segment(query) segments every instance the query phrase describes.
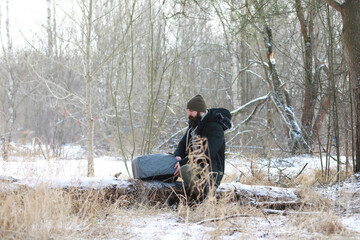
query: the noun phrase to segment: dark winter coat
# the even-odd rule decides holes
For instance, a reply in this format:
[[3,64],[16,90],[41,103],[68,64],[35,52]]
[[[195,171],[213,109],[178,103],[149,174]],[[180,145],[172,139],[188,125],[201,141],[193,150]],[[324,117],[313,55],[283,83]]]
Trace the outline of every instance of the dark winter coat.
[[[212,108],[207,112],[199,123],[195,131],[198,136],[207,138],[209,151],[209,155],[211,162],[211,171],[214,172],[214,177],[216,185],[220,185],[224,172],[225,168],[225,142],[224,131],[231,128],[231,116],[230,112],[226,109],[222,108]],[[179,156],[182,158],[179,162],[181,166],[188,162],[188,154],[187,150],[191,135],[191,129],[190,127],[180,141],[177,148],[174,153],[175,156]]]

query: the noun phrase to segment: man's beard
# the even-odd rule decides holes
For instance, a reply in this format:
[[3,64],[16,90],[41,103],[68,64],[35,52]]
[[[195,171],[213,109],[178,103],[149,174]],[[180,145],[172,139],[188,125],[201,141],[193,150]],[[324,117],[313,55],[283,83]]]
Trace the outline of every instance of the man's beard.
[[190,116],[188,117],[189,121],[188,120],[189,125],[191,128],[195,128],[198,124],[202,117],[201,118],[199,111],[195,117]]

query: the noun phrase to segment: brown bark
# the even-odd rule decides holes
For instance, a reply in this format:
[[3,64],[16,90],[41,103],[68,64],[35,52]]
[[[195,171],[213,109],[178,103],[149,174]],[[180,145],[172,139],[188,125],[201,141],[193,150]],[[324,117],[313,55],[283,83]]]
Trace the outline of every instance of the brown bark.
[[345,57],[349,71],[350,79],[352,82],[355,100],[356,118],[355,126],[356,124],[356,161],[355,172],[360,172],[360,106],[360,24],[359,26],[360,18],[360,5],[359,1],[355,0],[347,0],[342,6],[343,33],[343,44]]
[[331,100],[332,95],[327,94],[322,100],[320,105],[320,109],[315,120],[313,127],[313,139],[317,139],[317,137],[321,127],[321,125],[325,117],[330,106]]
[[341,10],[342,7],[341,4],[334,0],[325,0],[323,1],[329,4],[329,5],[338,11],[341,12],[342,8]]
[[[307,142],[311,143],[312,133],[312,123],[314,116],[315,103],[317,96],[317,84],[316,79],[313,78],[313,46],[312,42],[313,34],[313,7],[309,6],[309,10],[307,14],[307,18],[305,18],[305,13],[300,0],[295,0],[295,4],[296,8],[297,16],[300,23],[302,36],[304,45],[304,67],[305,73],[304,78],[305,86],[303,107],[302,112],[301,123],[306,133],[309,140],[311,140]],[[313,1],[309,4],[313,5]]]
[[341,13],[342,17],[343,25],[343,43],[344,53],[353,89],[355,101],[356,120],[355,121],[356,128],[355,132],[356,144],[356,163],[354,167],[354,172],[360,172],[360,23],[359,25],[360,19],[360,5],[358,0],[347,0],[342,4],[334,0],[323,0],[328,4]]
[[356,129],[355,133],[356,139],[356,159],[355,163],[354,172],[360,172],[360,88],[358,87],[354,89],[355,102],[356,106]]

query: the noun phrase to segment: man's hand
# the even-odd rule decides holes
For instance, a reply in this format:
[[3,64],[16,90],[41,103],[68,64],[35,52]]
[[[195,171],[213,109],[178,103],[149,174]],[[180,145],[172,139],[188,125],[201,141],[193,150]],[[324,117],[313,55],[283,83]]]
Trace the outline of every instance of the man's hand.
[[[179,176],[180,170],[180,165],[178,161],[173,168],[176,169],[175,174],[174,172],[174,176],[177,176],[175,177]],[[181,157],[180,156],[176,156],[176,159],[179,161],[181,160]]]

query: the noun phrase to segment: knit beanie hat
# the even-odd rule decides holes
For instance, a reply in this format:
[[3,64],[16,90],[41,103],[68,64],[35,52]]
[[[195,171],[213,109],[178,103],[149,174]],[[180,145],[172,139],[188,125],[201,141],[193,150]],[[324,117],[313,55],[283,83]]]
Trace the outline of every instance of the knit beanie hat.
[[204,98],[200,95],[196,95],[196,96],[189,100],[189,102],[187,104],[187,109],[188,109],[200,112],[206,112],[207,108],[206,109],[206,104]]

